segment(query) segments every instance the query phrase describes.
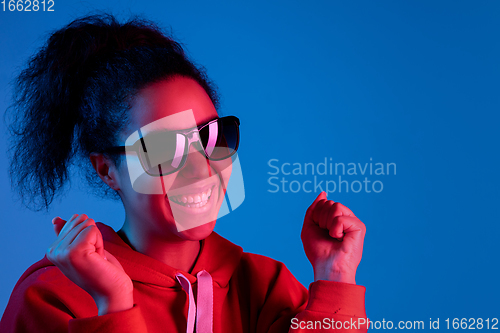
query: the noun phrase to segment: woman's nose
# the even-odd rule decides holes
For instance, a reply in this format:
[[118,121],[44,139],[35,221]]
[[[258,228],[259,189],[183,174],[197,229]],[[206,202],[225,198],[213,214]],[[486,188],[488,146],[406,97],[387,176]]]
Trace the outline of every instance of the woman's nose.
[[182,175],[187,178],[193,178],[204,179],[212,176],[212,170],[209,161],[206,157],[204,152],[201,148],[197,142],[193,142],[190,146],[185,164],[181,171]]

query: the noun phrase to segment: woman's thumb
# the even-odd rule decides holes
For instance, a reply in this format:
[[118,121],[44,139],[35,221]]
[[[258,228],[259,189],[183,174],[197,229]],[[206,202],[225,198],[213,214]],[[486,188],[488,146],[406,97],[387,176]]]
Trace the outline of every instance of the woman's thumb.
[[315,200],[315,202],[320,200],[325,199],[325,200],[327,199],[327,195],[325,191],[322,191],[317,197]]
[[62,219],[59,217],[55,217],[52,221],[52,223],[57,237],[64,226],[66,222],[66,221]]
[[312,215],[315,208],[318,202],[322,200],[327,200],[327,197],[326,192],[322,191],[317,197],[307,210],[306,213],[305,220],[307,221],[311,221],[312,223]]

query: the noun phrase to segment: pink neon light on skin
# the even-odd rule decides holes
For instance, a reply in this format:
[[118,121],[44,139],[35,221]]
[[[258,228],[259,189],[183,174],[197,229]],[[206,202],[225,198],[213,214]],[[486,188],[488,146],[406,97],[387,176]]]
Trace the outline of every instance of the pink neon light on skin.
[[[172,174],[161,177],[151,177],[157,182],[161,178],[167,195],[189,194],[213,185],[211,200],[215,218],[209,222],[188,230],[179,231],[173,215],[184,218],[199,219],[183,211],[181,206],[177,207],[163,194],[140,194],[133,189],[127,167],[118,169],[120,181],[120,192],[126,212],[126,219],[122,230],[136,250],[187,272],[195,260],[199,250],[199,240],[207,237],[215,227],[217,212],[224,199],[224,192],[232,169],[221,162],[208,162],[204,154],[191,145],[189,149],[186,162],[182,169]],[[134,132],[160,119],[181,113],[187,110],[192,110],[191,115],[175,117],[175,122],[169,122],[167,130],[175,131],[182,130],[206,123],[220,117],[206,92],[195,80],[184,77],[176,77],[152,84],[141,90],[132,101],[130,126],[122,135],[124,141]]]
[[[225,202],[224,196],[229,178],[232,172],[232,158],[219,161],[212,161],[205,158],[209,153],[214,155],[219,133],[219,124],[214,120],[203,127],[206,132],[205,153],[201,150],[200,133],[195,128],[200,125],[195,119],[193,110],[189,109],[172,114],[141,127],[140,133],[135,132],[126,139],[131,142],[136,141],[137,134],[146,136],[145,143],[152,164],[161,163],[162,170],[167,170],[171,167],[180,167],[184,159],[187,163],[174,173],[163,176],[154,176],[145,174],[143,166],[137,164],[136,159],[131,159],[127,164],[133,187],[136,192],[148,195],[162,194],[168,200],[169,214],[174,217],[178,231],[185,231],[213,221],[218,217],[221,203]],[[173,143],[173,141],[163,142],[146,138],[149,133],[164,131],[176,131],[177,129],[171,126],[180,123],[189,130],[179,129],[180,133],[174,134],[174,153],[169,157],[163,155],[164,145]],[[189,184],[180,187],[174,186],[173,182],[177,175],[187,174],[183,171],[195,168],[199,171],[205,165],[206,171],[203,176],[197,176]],[[228,210],[226,205],[223,210]]]

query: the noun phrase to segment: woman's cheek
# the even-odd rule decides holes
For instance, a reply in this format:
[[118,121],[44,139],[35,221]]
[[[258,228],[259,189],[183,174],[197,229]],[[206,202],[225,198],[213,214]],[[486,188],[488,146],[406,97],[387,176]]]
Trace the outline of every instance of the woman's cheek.
[[211,162],[211,164],[219,176],[220,182],[221,187],[223,191],[221,191],[222,196],[224,196],[227,188],[232,171],[232,164],[228,162],[232,159],[228,159],[223,161],[217,162]]

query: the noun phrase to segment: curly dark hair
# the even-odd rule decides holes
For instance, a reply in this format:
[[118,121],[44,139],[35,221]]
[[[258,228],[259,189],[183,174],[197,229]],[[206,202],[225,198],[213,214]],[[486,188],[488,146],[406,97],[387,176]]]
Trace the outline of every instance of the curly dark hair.
[[[122,24],[108,13],[79,18],[51,34],[46,43],[30,59],[15,81],[13,103],[6,112],[11,138],[9,153],[11,162],[9,171],[13,188],[17,191],[24,205],[33,210],[48,209],[54,198],[69,179],[70,168],[76,161],[93,190],[104,196],[111,194],[114,198],[118,198],[117,194],[103,183],[97,176],[89,160],[89,153],[102,151],[117,144],[117,136],[129,120],[130,98],[146,85],[178,75],[193,78],[205,89],[216,109],[220,108],[216,85],[208,79],[205,69],[189,59],[181,45],[152,22],[137,16]],[[110,155],[117,167],[122,159],[119,155]]]

